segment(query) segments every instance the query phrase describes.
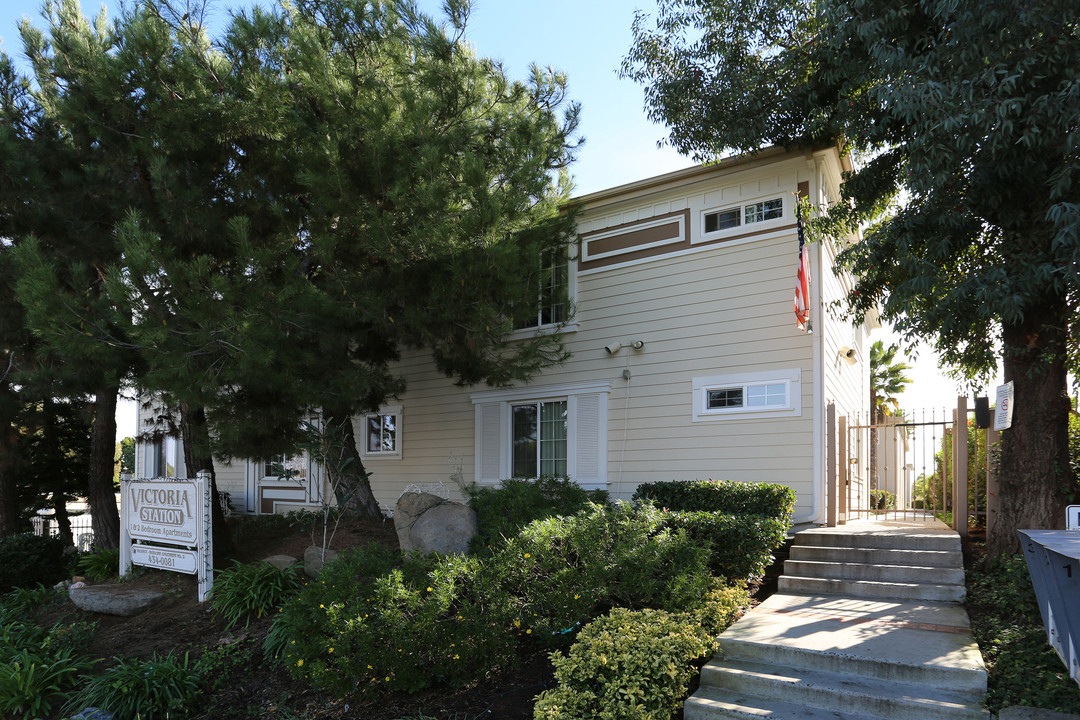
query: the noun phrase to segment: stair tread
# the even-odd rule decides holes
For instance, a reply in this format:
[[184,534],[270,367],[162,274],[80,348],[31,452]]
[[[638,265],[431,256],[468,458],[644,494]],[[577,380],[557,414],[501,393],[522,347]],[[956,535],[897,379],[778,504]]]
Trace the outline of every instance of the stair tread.
[[723,690],[702,687],[687,700],[684,707],[684,719],[689,720],[707,720],[711,718],[768,718],[768,720],[883,720],[869,715],[839,712],[835,710],[820,709]]
[[[962,710],[979,709],[983,694],[972,692],[965,692],[919,683],[900,682],[839,672],[831,672],[805,668],[800,668],[728,658],[706,664],[709,671],[703,671],[702,687],[718,687],[711,679],[718,673],[726,675],[735,682],[745,682],[751,678],[766,680],[777,685],[777,690],[783,692],[790,686],[797,686],[801,689],[823,690],[853,697],[882,698],[915,706],[925,705],[939,708]],[[709,684],[704,681],[706,677],[710,678]]]

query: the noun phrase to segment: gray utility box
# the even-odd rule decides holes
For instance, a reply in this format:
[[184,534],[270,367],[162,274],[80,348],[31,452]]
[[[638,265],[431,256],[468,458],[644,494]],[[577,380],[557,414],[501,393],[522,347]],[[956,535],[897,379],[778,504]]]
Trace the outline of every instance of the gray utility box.
[[1080,685],[1080,531],[1018,530],[1049,641],[1066,666],[1071,677]]

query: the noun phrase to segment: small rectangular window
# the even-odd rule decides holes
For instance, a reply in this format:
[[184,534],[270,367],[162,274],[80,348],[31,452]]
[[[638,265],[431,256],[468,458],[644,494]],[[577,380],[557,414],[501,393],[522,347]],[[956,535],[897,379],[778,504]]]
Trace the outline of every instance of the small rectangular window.
[[751,204],[745,206],[745,222],[748,224],[781,218],[783,213],[783,203],[782,198],[777,198],[769,200]]
[[381,409],[379,413],[372,413],[365,415],[363,419],[361,445],[363,456],[401,458],[401,419],[400,406]]
[[704,233],[711,233],[738,227],[741,223],[741,208],[732,208],[730,209],[705,214],[704,219],[705,226]]
[[774,407],[786,405],[786,389],[783,383],[778,384],[758,385],[750,386],[746,388],[747,398],[747,407]]

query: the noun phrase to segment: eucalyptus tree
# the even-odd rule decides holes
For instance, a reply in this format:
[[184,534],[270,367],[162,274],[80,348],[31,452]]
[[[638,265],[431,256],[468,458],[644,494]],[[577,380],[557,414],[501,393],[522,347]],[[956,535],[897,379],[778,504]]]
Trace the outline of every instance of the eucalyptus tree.
[[989,548],[995,554],[1015,549],[1017,527],[1063,527],[1067,477],[1067,369],[1076,369],[1080,285],[1080,38],[1075,2],[1068,0],[933,0],[898,4],[881,0],[662,0],[655,24],[639,15],[623,73],[645,83],[649,115],[670,125],[672,145],[705,160],[731,150],[752,152],[767,144],[807,147],[835,143],[863,158],[818,228],[834,232],[868,223],[863,239],[842,253],[841,260],[858,278],[847,302],[855,317],[879,304],[883,315],[910,338],[929,337],[945,361],[973,378],[991,373],[999,346],[1006,379],[1015,382],[1014,426],[1002,436],[1000,529]]

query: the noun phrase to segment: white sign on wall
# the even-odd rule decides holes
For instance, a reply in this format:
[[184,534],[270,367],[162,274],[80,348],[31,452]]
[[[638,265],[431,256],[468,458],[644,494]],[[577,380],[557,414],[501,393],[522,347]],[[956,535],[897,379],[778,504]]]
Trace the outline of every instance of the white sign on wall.
[[1014,399],[1014,385],[1011,380],[1003,385],[998,386],[996,390],[996,410],[994,420],[994,430],[999,431],[1010,428],[1012,423]]
[[212,586],[212,501],[209,473],[199,473],[195,479],[154,479],[150,480],[122,478],[120,576],[127,574],[130,564],[198,575],[199,602],[206,601]]
[[1066,528],[1069,530],[1076,530],[1080,531],[1080,505],[1070,505],[1066,507]]

